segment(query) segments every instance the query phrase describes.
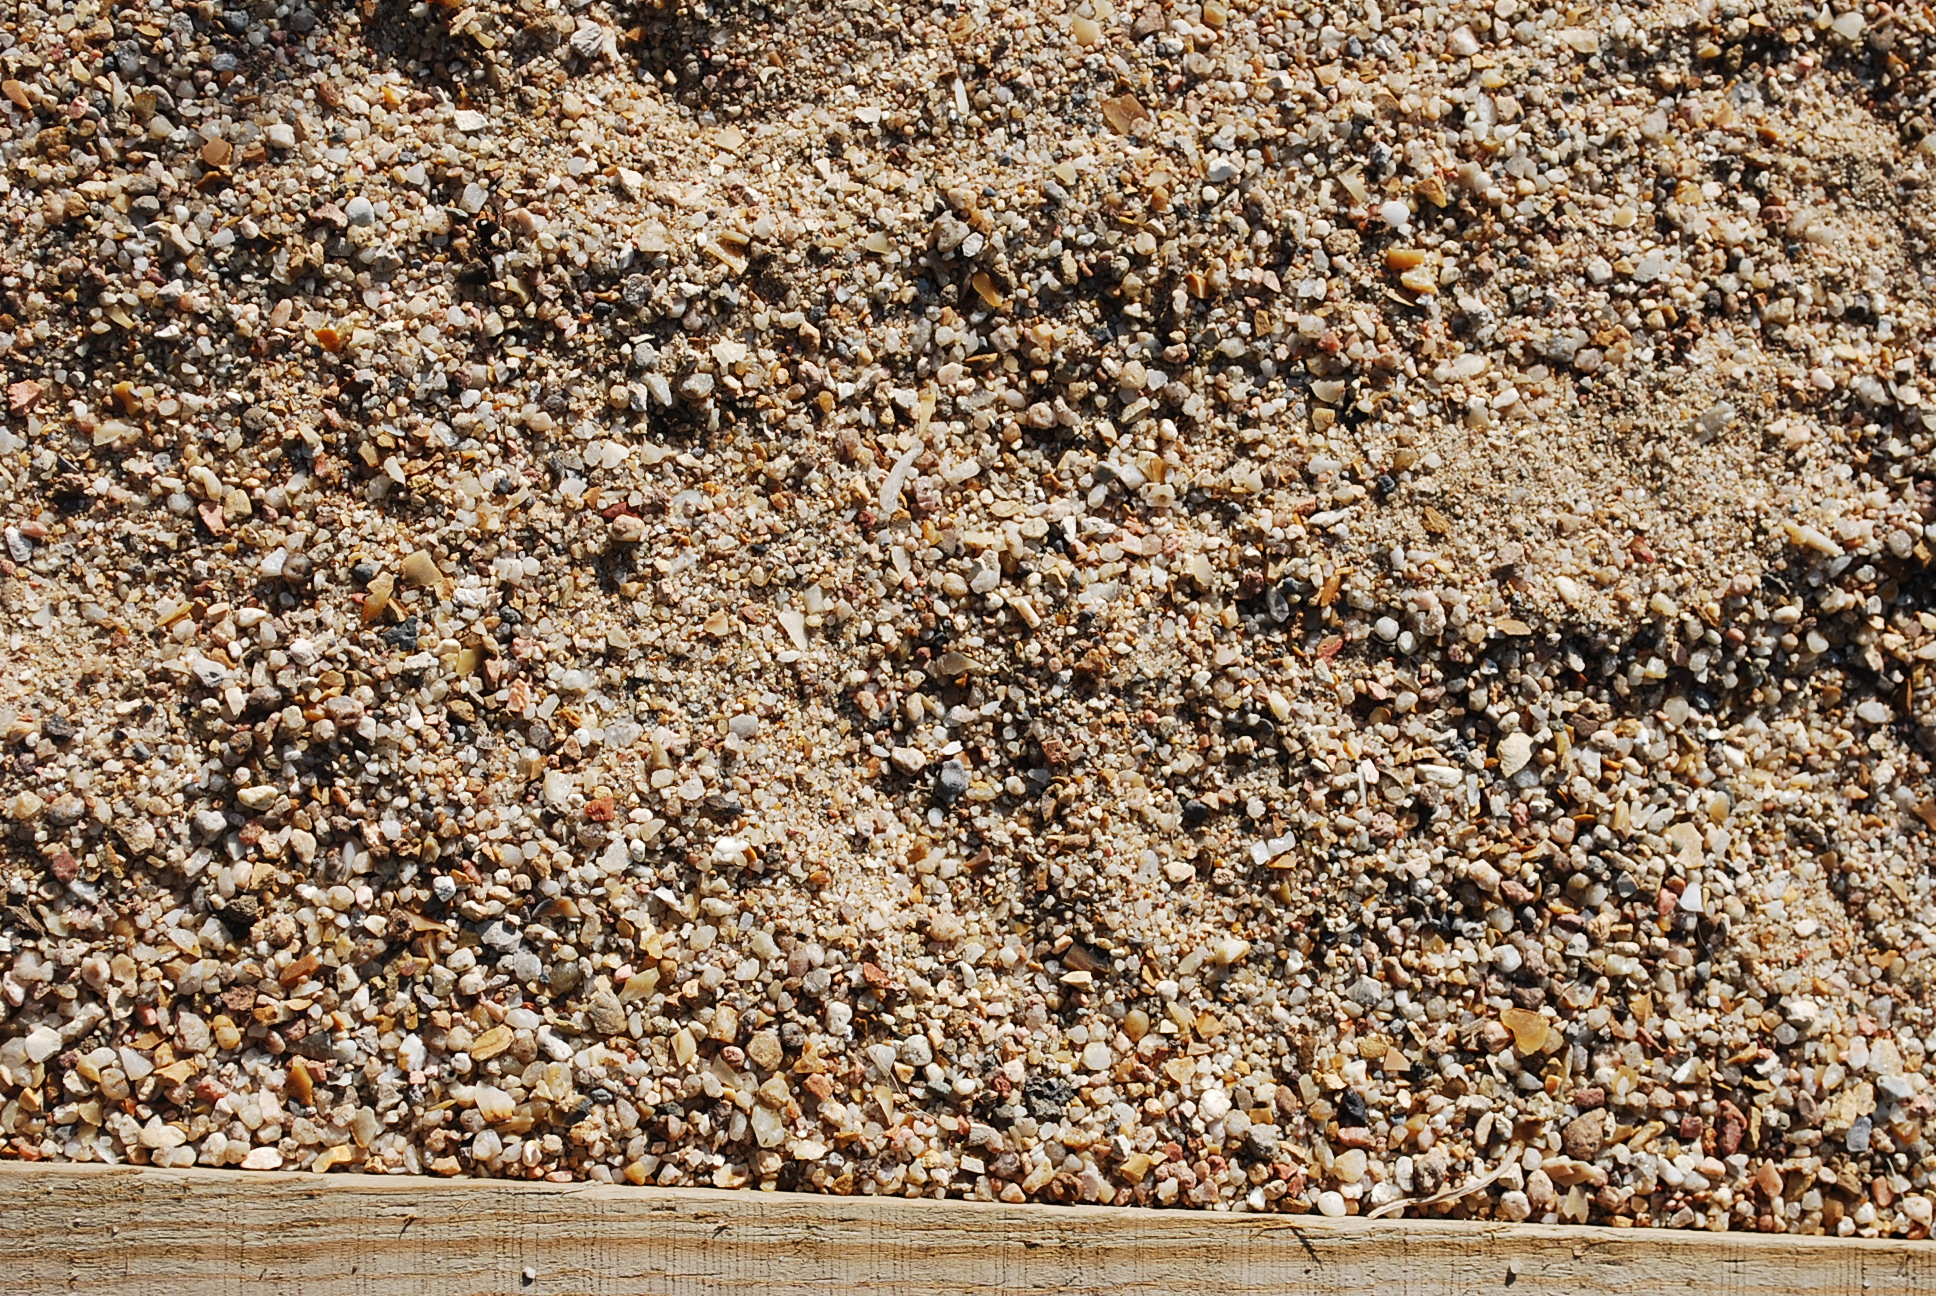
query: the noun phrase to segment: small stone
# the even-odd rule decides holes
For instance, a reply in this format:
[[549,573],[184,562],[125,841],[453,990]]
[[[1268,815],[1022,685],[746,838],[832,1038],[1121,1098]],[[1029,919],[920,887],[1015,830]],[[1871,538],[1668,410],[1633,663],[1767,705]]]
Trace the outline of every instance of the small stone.
[[1521,1056],[1529,1056],[1542,1050],[1548,1043],[1552,1030],[1547,1019],[1539,1013],[1517,1008],[1507,1008],[1500,1013],[1500,1021],[1511,1034],[1516,1048]]
[[1534,744],[1530,736],[1517,731],[1501,739],[1497,749],[1500,777],[1510,778],[1528,765],[1534,752]]
[[1606,1136],[1607,1113],[1600,1109],[1585,1112],[1567,1122],[1562,1131],[1562,1149],[1568,1156],[1581,1161],[1591,1161],[1598,1156]]
[[1526,1176],[1524,1192],[1528,1207],[1528,1216],[1542,1216],[1558,1208],[1559,1198],[1553,1179],[1543,1168],[1533,1170]]
[[477,1036],[468,1050],[475,1061],[487,1061],[505,1051],[516,1039],[515,1032],[507,1026],[500,1024],[486,1030]]
[[1133,94],[1124,94],[1101,101],[1101,112],[1110,129],[1121,134],[1127,134],[1136,123],[1149,118],[1149,113]]
[[[960,761],[951,759],[942,763],[937,770],[934,792],[934,801],[944,807],[951,806],[969,791],[970,781],[967,771]],[[912,773],[919,769],[918,765],[906,772]],[[897,751],[896,764],[901,764]]]
[[134,1049],[125,1046],[116,1051],[124,1073],[131,1082],[140,1082],[154,1072],[154,1062],[146,1055]]
[[61,1047],[61,1038],[59,1033],[45,1026],[35,1028],[26,1035],[24,1040],[25,1054],[28,1061],[38,1064],[50,1057]]
[[1739,1150],[1750,1127],[1748,1119],[1732,1101],[1723,1100],[1715,1116],[1716,1150],[1721,1157],[1732,1156]]
[[473,1102],[480,1115],[487,1121],[494,1123],[511,1119],[515,1112],[515,1102],[509,1093],[492,1085],[480,1085],[473,1091]]
[[259,784],[239,789],[236,795],[238,803],[251,812],[260,812],[268,809],[275,804],[280,794],[279,790],[272,785]]
[[625,1034],[628,1027],[628,1018],[616,995],[608,988],[600,988],[593,993],[587,1011],[587,1015],[594,1031],[605,1036],[616,1036]]
[[140,1145],[154,1151],[165,1151],[182,1145],[186,1140],[185,1132],[175,1126],[162,1123],[159,1118],[153,1118],[141,1129],[138,1140]]
[[785,1125],[777,1113],[769,1106],[761,1105],[755,1107],[749,1121],[759,1147],[768,1148],[781,1146],[785,1140]]
[[1372,1008],[1384,1003],[1389,994],[1388,988],[1375,978],[1368,975],[1360,975],[1346,989],[1346,996],[1353,1002],[1365,1008]]
[[416,550],[407,555],[402,561],[400,574],[405,585],[418,588],[427,588],[439,584],[443,576],[431,555],[423,550]]
[[778,1069],[784,1061],[784,1054],[779,1035],[773,1031],[759,1031],[749,1039],[746,1048],[747,1057],[761,1070],[770,1071]]

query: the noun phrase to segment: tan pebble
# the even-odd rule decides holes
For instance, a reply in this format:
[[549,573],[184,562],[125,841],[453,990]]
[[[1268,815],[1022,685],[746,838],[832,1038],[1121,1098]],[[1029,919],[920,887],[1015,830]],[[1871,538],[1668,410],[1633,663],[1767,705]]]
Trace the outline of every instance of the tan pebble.
[[514,1040],[514,1032],[508,1027],[500,1024],[492,1027],[477,1037],[469,1050],[473,1059],[480,1061],[488,1060],[504,1052]]
[[1405,271],[1400,277],[1400,282],[1403,287],[1419,295],[1435,295],[1440,287],[1437,273],[1431,266],[1419,265]]
[[419,588],[426,588],[439,584],[443,575],[429,553],[423,550],[416,550],[406,556],[401,565],[401,574],[405,584]]
[[1500,1021],[1512,1035],[1515,1046],[1522,1056],[1529,1056],[1543,1049],[1547,1044],[1551,1029],[1547,1019],[1537,1012],[1515,1008],[1507,1008],[1500,1013]]
[[751,1037],[746,1047],[748,1058],[760,1069],[770,1071],[780,1067],[785,1056],[778,1034],[772,1031],[759,1031]]
[[364,625],[374,624],[382,615],[387,607],[395,586],[395,579],[389,572],[381,572],[368,582],[360,615]]
[[[1149,113],[1133,94],[1124,94],[1102,101],[1101,108],[1103,118],[1113,131],[1126,134],[1137,121],[1148,118]],[[1065,183],[1072,183],[1075,179],[1073,172],[1065,179]]]
[[587,1013],[592,1029],[603,1036],[616,1036],[626,1033],[628,1025],[627,1016],[617,997],[609,987],[601,986],[593,992]]
[[319,1153],[309,1167],[312,1173],[320,1174],[325,1173],[339,1165],[345,1164],[351,1159],[352,1153],[347,1143],[324,1149]]

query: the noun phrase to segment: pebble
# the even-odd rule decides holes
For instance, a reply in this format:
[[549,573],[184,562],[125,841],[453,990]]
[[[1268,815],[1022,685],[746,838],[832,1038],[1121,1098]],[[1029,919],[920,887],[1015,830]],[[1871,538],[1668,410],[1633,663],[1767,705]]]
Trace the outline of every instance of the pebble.
[[969,790],[970,780],[965,766],[959,760],[949,760],[941,764],[937,770],[934,794],[935,801],[942,806],[951,806],[962,798]]
[[1561,1131],[1561,1146],[1566,1155],[1577,1161],[1593,1162],[1604,1146],[1606,1131],[1606,1114],[1604,1110],[1593,1110],[1581,1114],[1568,1121]]
[[1531,761],[1534,750],[1533,739],[1524,733],[1514,732],[1501,739],[1498,746],[1498,767],[1500,776],[1509,778],[1518,773]]

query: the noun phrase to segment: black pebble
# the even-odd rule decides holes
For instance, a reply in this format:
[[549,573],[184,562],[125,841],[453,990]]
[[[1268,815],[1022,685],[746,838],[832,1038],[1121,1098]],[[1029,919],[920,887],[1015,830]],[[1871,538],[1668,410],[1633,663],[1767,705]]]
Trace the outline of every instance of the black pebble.
[[401,623],[384,631],[381,636],[385,641],[405,652],[415,652],[418,646],[419,618],[413,615]]
[[969,788],[969,777],[963,764],[957,760],[949,760],[939,767],[934,784],[933,797],[936,804],[945,807],[951,806],[963,797]]

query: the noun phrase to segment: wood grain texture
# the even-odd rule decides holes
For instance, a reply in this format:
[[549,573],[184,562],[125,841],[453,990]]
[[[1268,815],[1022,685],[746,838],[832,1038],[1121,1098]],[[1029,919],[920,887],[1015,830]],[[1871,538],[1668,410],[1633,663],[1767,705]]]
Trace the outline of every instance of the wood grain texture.
[[18,1296],[79,1292],[95,1296],[473,1296],[555,1296],[901,1296],[1019,1292],[1104,1296],[1289,1296],[1449,1296],[1509,1292],[1521,1296],[1936,1296],[1936,1244],[1416,1221],[1358,1221],[1101,1208],[1013,1207],[950,1202],[380,1177],[266,1174],[0,1163],[0,1290]]

